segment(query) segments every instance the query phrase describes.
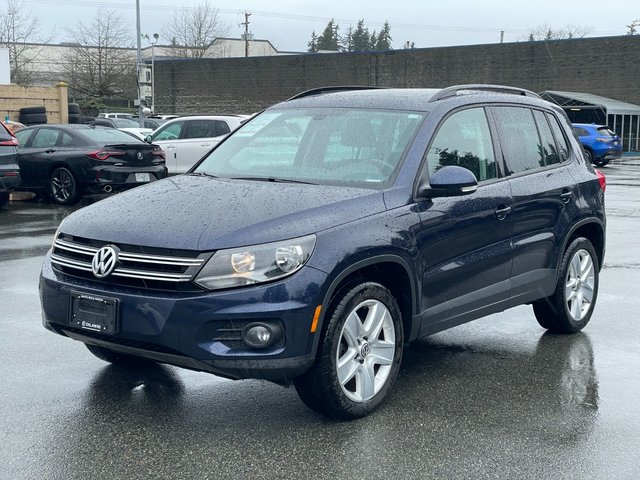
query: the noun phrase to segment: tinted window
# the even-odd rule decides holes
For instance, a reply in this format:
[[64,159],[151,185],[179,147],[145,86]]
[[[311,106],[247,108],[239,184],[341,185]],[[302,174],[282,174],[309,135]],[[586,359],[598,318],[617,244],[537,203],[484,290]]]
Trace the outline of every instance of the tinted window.
[[218,136],[225,135],[229,133],[231,131],[227,123],[223,121],[218,120],[214,122],[216,126],[215,130],[216,132],[215,135]]
[[90,139],[94,143],[100,145],[132,143],[142,143],[142,141],[135,137],[125,132],[116,129],[106,128],[89,128],[82,130],[82,134]]
[[216,136],[215,129],[215,122],[211,120],[192,120],[187,123],[187,127],[183,138],[201,138],[214,137]]
[[117,128],[138,128],[140,127],[139,122],[126,118],[114,118],[116,119],[112,119],[112,121],[113,125]]
[[589,134],[587,130],[583,128],[579,127],[574,127],[574,129],[575,131],[578,136],[588,136]]
[[616,135],[616,134],[607,127],[598,127],[597,130],[599,136],[604,137],[612,137]]
[[52,147],[56,145],[59,134],[58,130],[48,129],[39,129],[36,133],[33,140],[31,147],[36,148],[47,148]]
[[34,130],[20,130],[15,133],[15,136],[18,138],[19,146],[25,146],[32,134],[33,134]]
[[171,140],[178,139],[180,136],[183,127],[185,123],[184,121],[179,121],[164,126],[154,133],[152,137],[152,141]]
[[480,108],[474,108],[455,113],[445,120],[438,131],[427,154],[428,165],[430,174],[447,165],[457,165],[468,169],[474,173],[478,181],[496,178],[498,174],[489,127],[484,109]]
[[62,132],[62,138],[60,144],[62,146],[73,146],[77,143],[73,137],[69,134],[65,132]]
[[534,109],[534,117],[537,124],[541,141],[540,146],[541,150],[540,153],[543,162],[540,166],[546,166],[560,163],[561,162],[553,135],[544,113]]
[[10,140],[12,137],[8,129],[4,124],[0,124],[0,140]]
[[558,150],[558,154],[560,162],[564,162],[568,160],[569,156],[569,148],[567,140],[562,128],[559,123],[557,118],[553,115],[547,114],[547,117],[555,138]]
[[499,137],[505,159],[508,174],[515,174],[536,169],[545,165],[542,147],[531,109],[516,107],[499,107],[494,109]]

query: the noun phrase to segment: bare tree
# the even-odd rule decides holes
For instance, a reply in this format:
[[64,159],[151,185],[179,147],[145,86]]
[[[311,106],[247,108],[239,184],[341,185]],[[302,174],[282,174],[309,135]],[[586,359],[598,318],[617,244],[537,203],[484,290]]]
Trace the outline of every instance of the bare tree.
[[593,31],[593,27],[587,26],[568,25],[563,28],[553,29],[547,24],[542,24],[530,30],[526,37],[526,41],[538,41],[543,40],[547,41],[552,40],[583,38]]
[[202,58],[208,56],[220,56],[219,52],[212,51],[212,46],[215,39],[228,34],[229,28],[221,19],[219,11],[211,6],[209,0],[205,0],[192,8],[185,7],[174,15],[172,22],[166,27],[167,35],[171,40],[171,52],[173,56],[188,58]]
[[633,21],[628,25],[627,26],[628,30],[627,31],[627,35],[637,35],[640,28],[640,19],[637,19]]
[[65,55],[63,67],[70,87],[74,94],[81,97],[97,100],[108,98],[136,98],[136,88],[135,57],[131,50],[126,48],[131,46],[131,39],[136,38],[127,31],[124,20],[114,12],[109,10],[99,10],[97,15],[89,26],[81,22],[73,29],[69,29],[68,33],[73,40]]
[[24,8],[23,0],[8,0],[6,10],[0,13],[0,46],[6,47],[9,51],[11,74],[11,82],[26,85],[32,81],[34,75],[31,67],[43,48],[33,44],[38,41],[46,44],[53,35],[46,39],[36,37],[40,24],[39,20]]

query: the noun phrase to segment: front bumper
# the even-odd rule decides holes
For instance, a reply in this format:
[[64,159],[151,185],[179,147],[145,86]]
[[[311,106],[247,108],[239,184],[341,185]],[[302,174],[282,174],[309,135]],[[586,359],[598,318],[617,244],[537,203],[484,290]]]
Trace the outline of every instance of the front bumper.
[[[257,378],[285,383],[305,372],[313,363],[314,335],[310,331],[315,309],[321,300],[320,287],[327,277],[323,272],[307,267],[282,281],[265,285],[214,292],[172,292],[153,290],[142,290],[100,283],[74,277],[52,270],[49,252],[44,261],[40,282],[40,292],[44,328],[80,341],[186,368],[213,373],[228,378]],[[70,325],[71,292],[107,298],[116,299],[119,305],[119,321],[114,335],[82,330]],[[259,320],[281,321],[284,331],[284,340],[264,350],[252,349],[241,343],[219,339],[220,333]]]

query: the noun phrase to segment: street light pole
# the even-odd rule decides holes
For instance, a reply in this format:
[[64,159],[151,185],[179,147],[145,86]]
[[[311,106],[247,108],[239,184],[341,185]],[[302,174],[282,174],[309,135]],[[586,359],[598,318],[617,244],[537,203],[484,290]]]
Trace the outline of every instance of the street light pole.
[[140,11],[140,0],[136,0],[136,21],[137,43],[137,66],[136,64],[137,86],[138,108],[139,125],[142,129],[144,127],[143,106],[141,91],[140,78],[140,72],[142,60],[141,43]]

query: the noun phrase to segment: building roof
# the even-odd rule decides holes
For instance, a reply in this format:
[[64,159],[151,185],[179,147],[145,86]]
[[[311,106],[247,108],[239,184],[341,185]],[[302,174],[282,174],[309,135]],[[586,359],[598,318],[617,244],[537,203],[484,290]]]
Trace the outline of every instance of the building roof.
[[584,109],[595,108],[599,108],[605,110],[608,115],[640,115],[640,106],[633,104],[589,93],[558,91],[545,91],[540,93],[543,98],[559,105],[564,108],[580,108]]

